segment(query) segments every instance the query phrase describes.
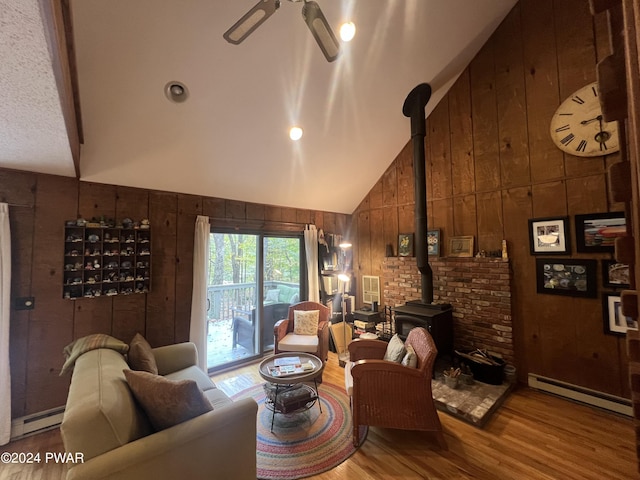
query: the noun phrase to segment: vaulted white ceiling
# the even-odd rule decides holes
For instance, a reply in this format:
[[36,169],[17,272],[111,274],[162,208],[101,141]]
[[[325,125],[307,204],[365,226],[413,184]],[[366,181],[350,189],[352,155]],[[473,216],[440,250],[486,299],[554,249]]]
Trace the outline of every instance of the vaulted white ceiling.
[[[301,17],[302,2],[282,1],[281,8],[240,45],[229,45],[221,35],[255,4],[256,0],[71,0],[84,143],[81,148],[80,171],[82,180],[226,198],[268,204],[349,213],[353,211],[410,138],[409,120],[402,115],[402,105],[408,92],[419,83],[430,82],[435,91],[426,111],[430,112],[517,0],[317,0],[334,31],[345,19],[355,22],[358,32],[334,63],[327,63]],[[7,96],[0,107],[0,166],[73,176],[73,167],[36,0],[8,0],[8,7],[0,15],[0,84]],[[173,80],[186,84],[190,95],[186,103],[172,103],[165,97],[164,86]],[[304,128],[304,137],[295,144],[287,136],[292,123]]]

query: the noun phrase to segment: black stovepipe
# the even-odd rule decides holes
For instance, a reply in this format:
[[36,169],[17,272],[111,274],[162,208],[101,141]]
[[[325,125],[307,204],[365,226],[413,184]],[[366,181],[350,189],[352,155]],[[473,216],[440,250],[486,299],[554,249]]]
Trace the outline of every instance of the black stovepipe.
[[427,216],[425,158],[425,148],[424,141],[426,134],[425,108],[431,96],[431,88],[429,84],[424,83],[415,87],[406,98],[403,107],[403,114],[411,119],[411,135],[413,150],[415,212],[415,246],[417,267],[421,274],[422,303],[430,305],[433,301],[433,275],[428,261],[427,238]]

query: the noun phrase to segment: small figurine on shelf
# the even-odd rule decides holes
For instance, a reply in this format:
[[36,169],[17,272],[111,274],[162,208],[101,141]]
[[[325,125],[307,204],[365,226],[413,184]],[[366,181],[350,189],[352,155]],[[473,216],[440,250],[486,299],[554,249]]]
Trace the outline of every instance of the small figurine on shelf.
[[143,229],[149,229],[150,227],[150,223],[148,219],[142,219],[140,223],[140,228]]

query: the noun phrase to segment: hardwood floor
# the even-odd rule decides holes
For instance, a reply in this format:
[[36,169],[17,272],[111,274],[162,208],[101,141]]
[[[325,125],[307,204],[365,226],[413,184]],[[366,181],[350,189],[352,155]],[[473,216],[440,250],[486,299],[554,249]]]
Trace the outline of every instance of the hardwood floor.
[[[366,442],[346,461],[334,469],[312,478],[316,480],[356,479],[462,479],[489,480],[504,479],[621,480],[640,479],[636,457],[633,421],[629,418],[572,402],[527,388],[522,387],[513,392],[482,430],[439,412],[449,449],[445,452],[438,448],[435,438],[426,433],[370,428]],[[65,468],[55,464],[28,466],[0,465],[0,480],[56,480],[64,478]],[[58,429],[10,443],[0,450],[12,452],[40,452],[63,451]],[[233,394],[262,381],[257,372],[257,364],[213,376],[217,385],[228,393]],[[331,354],[324,375],[324,382],[343,386],[343,369],[339,367],[335,354]]]

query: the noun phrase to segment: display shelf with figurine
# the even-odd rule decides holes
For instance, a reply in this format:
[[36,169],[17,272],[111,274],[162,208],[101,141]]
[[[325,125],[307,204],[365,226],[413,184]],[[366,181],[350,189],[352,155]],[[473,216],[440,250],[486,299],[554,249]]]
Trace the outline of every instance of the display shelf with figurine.
[[66,221],[65,228],[63,291],[63,299],[91,298],[149,292],[151,287],[151,232],[149,222],[145,219],[138,223],[126,218],[120,224],[110,221],[92,219],[89,223],[83,219]]

